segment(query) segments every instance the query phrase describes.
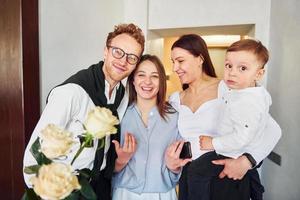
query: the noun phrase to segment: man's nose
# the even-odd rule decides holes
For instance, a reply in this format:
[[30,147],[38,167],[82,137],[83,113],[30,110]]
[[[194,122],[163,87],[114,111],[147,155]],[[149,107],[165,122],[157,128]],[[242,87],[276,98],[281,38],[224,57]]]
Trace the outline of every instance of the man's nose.
[[127,56],[125,54],[123,57],[119,59],[121,63],[121,64],[125,65],[127,62]]

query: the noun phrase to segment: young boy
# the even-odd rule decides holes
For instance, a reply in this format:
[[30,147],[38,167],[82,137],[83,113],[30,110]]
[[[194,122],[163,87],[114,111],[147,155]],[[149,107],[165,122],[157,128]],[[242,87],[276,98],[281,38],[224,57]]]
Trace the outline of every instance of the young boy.
[[[250,39],[245,39],[233,43],[227,50],[225,61],[224,77],[220,84],[219,94],[218,95],[222,102],[222,108],[218,132],[221,136],[213,138],[208,136],[200,136],[199,142],[202,150],[215,150],[215,152],[209,152],[205,161],[212,160],[221,155],[232,158],[237,158],[242,155],[252,156],[246,153],[262,144],[262,137],[265,126],[269,116],[269,107],[271,104],[271,97],[264,87],[258,85],[258,82],[262,77],[265,71],[264,67],[267,62],[269,57],[268,50],[258,41]],[[248,176],[250,183],[250,196],[252,200],[259,200],[263,198],[262,196],[264,189],[260,182],[256,168]],[[254,167],[257,165],[253,158],[249,159]],[[213,197],[221,194],[212,194]],[[247,194],[249,191],[242,191]],[[220,170],[215,167],[216,171]]]

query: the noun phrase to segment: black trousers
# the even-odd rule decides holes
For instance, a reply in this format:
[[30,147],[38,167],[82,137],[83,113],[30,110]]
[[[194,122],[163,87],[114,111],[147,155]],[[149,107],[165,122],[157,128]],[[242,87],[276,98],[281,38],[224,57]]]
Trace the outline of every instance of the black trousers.
[[179,200],[249,200],[251,196],[252,200],[262,200],[262,194],[264,190],[263,186],[261,185],[258,173],[256,169],[249,170],[242,180],[236,180],[230,179],[226,177],[222,179],[218,178],[219,173],[223,170],[223,166],[215,165],[210,161],[214,160],[228,158],[222,155],[218,155],[214,152],[208,152],[197,159],[193,161],[184,167],[179,183]]
[[96,176],[90,183],[93,189],[97,196],[97,200],[110,200],[112,199],[111,188],[111,179],[107,179],[104,175],[104,171],[100,171]]
[[248,171],[248,174],[250,178],[250,194],[251,200],[263,200],[264,187],[261,183],[259,175],[257,169],[258,168],[261,166],[263,161],[260,162],[258,166],[254,169]]

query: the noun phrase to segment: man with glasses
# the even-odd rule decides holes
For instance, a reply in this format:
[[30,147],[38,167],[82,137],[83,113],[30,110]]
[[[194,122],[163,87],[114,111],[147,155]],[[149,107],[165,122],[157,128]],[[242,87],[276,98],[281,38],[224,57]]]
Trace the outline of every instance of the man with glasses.
[[[41,130],[49,124],[54,124],[73,133],[75,136],[79,135],[84,131],[82,125],[87,117],[87,113],[96,106],[107,107],[121,120],[127,107],[128,101],[128,94],[125,90],[127,78],[134,69],[144,49],[144,36],[140,28],[133,24],[121,24],[115,27],[114,31],[109,33],[106,42],[106,46],[104,50],[104,60],[85,69],[80,71],[52,90],[47,99],[47,104],[33,132],[30,140],[26,148],[24,158],[24,167],[37,164],[30,151],[32,144],[40,134]],[[74,169],[80,169],[87,168],[91,169],[95,175],[91,182],[98,198],[102,200],[111,199],[111,179],[116,158],[115,148],[111,141],[114,140],[119,140],[119,131],[116,135],[106,136],[104,148],[98,148],[98,141],[95,140],[93,147],[84,149],[72,165]],[[74,144],[70,153],[63,162],[70,164],[72,159],[81,145],[77,136],[78,143]],[[24,174],[25,183],[31,188],[32,186],[29,181],[30,175]]]
[[126,54],[126,60],[129,64],[134,65],[138,62],[139,58],[139,57],[134,54],[129,54],[125,53],[122,49],[117,47],[111,46],[108,45],[107,48],[111,48],[112,49],[112,53],[113,57],[118,58],[116,59],[120,59],[123,58]]

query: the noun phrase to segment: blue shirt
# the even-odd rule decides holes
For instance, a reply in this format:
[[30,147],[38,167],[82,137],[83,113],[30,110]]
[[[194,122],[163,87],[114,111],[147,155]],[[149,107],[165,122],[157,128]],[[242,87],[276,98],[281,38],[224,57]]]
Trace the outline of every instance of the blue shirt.
[[113,177],[113,187],[116,188],[120,187],[136,193],[151,193],[166,192],[175,187],[175,186],[179,179],[180,174],[175,174],[167,169],[164,159],[164,154],[167,147],[173,142],[180,138],[177,126],[178,112],[167,114],[167,122],[162,118],[159,113],[156,106],[151,109],[148,118],[148,127],[145,126],[142,120],[141,115],[136,105],[134,104],[129,106],[121,122],[121,144],[124,144],[124,137],[126,132],[132,133],[136,139],[137,143],[137,149],[134,155],[123,169]]

